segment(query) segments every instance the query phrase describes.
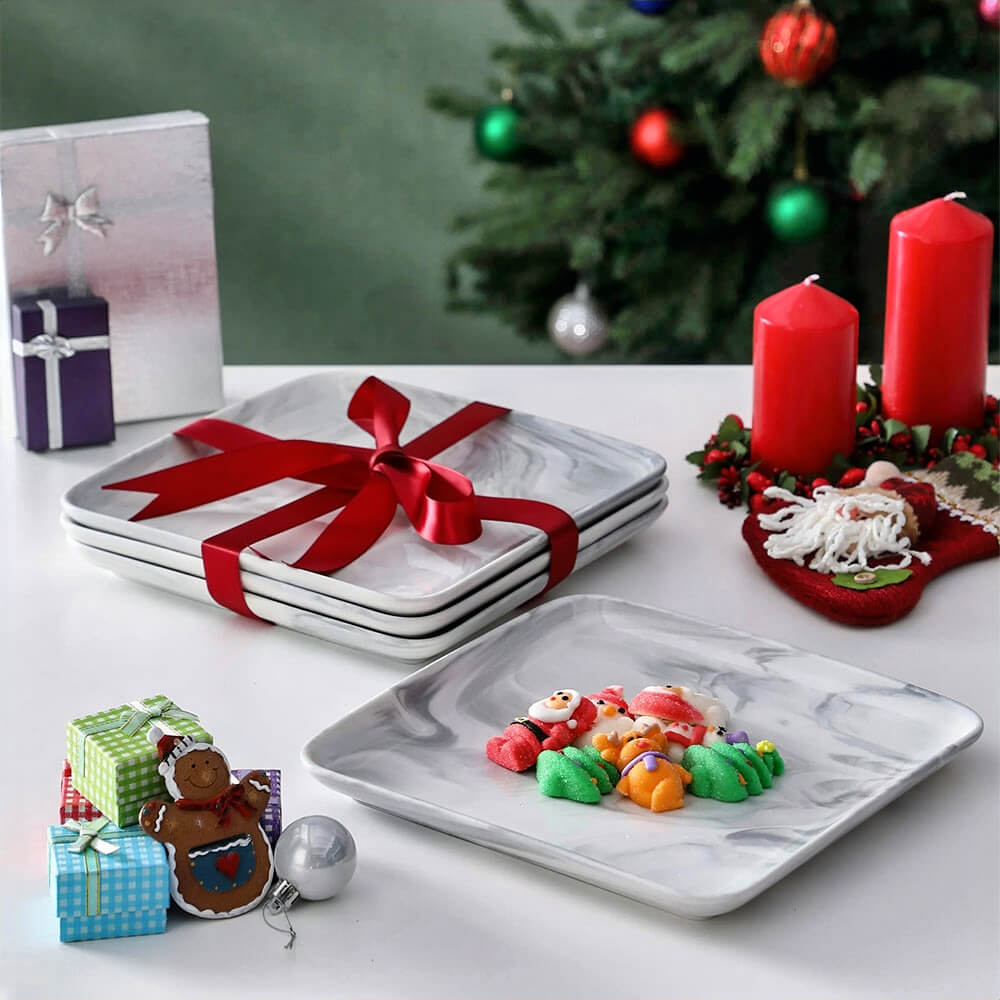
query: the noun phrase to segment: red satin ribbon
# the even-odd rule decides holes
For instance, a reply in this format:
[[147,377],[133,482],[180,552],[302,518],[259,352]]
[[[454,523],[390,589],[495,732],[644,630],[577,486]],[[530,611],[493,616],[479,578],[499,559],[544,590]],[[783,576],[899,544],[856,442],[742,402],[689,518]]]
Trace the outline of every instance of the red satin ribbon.
[[228,825],[230,818],[229,814],[231,809],[235,809],[245,818],[255,815],[255,810],[245,801],[245,790],[242,784],[232,785],[219,795],[211,799],[203,800],[196,800],[183,798],[176,800],[176,805],[181,809],[188,810],[203,809],[212,811],[218,817],[218,825],[223,827]]
[[374,449],[298,439],[278,439],[243,426],[211,418],[197,420],[174,434],[217,448],[220,453],[108,485],[103,488],[155,493],[157,497],[130,519],[135,521],[170,514],[229,497],[286,477],[320,485],[317,490],[203,541],[202,552],[208,590],[217,602],[244,616],[261,619],[249,609],[240,583],[239,553],[248,546],[334,511],[341,510],[292,566],[320,573],[334,572],[354,561],[378,540],[401,505],[419,535],[436,544],[465,544],[480,536],[482,519],[527,524],[544,530],[551,544],[548,589],[567,576],[575,566],[579,531],[568,513],[547,503],[523,499],[475,496],[471,482],[460,473],[429,459],[510,410],[479,402],[471,403],[403,446],[398,439],[411,407],[409,399],[374,376],[367,378],[356,391],[348,407],[348,417],[375,439]]

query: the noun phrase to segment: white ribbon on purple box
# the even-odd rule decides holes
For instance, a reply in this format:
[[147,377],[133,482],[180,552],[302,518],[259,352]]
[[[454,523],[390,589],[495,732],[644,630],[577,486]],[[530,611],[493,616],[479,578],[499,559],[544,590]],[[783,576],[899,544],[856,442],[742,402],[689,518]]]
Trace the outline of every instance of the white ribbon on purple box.
[[43,333],[26,342],[15,339],[11,341],[13,354],[23,358],[38,357],[45,362],[46,402],[48,429],[48,448],[59,449],[63,447],[62,403],[60,387],[59,366],[62,360],[70,358],[78,352],[111,348],[109,335],[100,335],[68,339],[59,335],[57,309],[55,303],[47,299],[38,299],[37,303],[41,310],[43,319]]

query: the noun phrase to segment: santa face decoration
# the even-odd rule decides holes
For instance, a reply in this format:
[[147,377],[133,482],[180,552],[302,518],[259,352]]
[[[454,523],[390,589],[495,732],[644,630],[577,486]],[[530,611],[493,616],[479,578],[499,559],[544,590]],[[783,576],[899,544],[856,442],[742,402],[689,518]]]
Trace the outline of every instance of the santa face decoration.
[[623,687],[619,685],[612,685],[599,692],[586,696],[597,707],[597,717],[591,729],[574,740],[574,745],[581,748],[593,745],[593,738],[600,734],[615,738],[619,738],[632,729],[635,725],[623,696]]
[[502,735],[491,738],[487,743],[486,752],[489,759],[510,770],[523,771],[533,766],[543,749],[560,750],[569,745],[576,738],[591,729],[597,717],[597,706],[574,689],[556,690],[552,695],[531,705],[526,716],[518,717],[504,731]]
[[180,907],[197,916],[213,918],[236,916],[256,906],[268,892],[273,876],[273,861],[270,844],[259,823],[270,798],[270,782],[263,771],[251,771],[239,784],[231,784],[229,764],[222,752],[212,745],[195,743],[188,737],[166,735],[152,726],[149,739],[156,744],[161,757],[159,769],[175,802],[151,801],[144,804],[138,820],[146,833],[166,846],[171,874],[171,896]]

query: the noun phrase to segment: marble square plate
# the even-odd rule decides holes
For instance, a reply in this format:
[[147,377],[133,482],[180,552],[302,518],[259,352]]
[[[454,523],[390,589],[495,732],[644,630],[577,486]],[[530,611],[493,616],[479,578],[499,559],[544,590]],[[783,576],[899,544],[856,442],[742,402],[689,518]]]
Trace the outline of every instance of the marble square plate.
[[[538,577],[549,565],[549,551],[546,550],[439,611],[423,615],[391,615],[243,570],[241,578],[244,591],[342,621],[394,635],[414,638],[432,635],[459,623],[498,599],[502,599],[516,587]],[[96,530],[77,524],[63,515],[63,528],[72,541],[204,579],[204,567],[201,559],[175,550]],[[653,490],[619,509],[581,532],[579,538],[581,554],[591,545],[661,504],[666,498],[666,484],[662,479]]]
[[[406,678],[314,738],[303,750],[303,761],[320,781],[366,804],[692,919],[710,917],[744,904],[938,768],[979,736],[983,722],[971,709],[932,692],[782,644],[673,613],[586,594],[547,602],[478,638]],[[733,804],[687,796],[684,809],[653,815],[614,793],[592,806],[541,796],[532,773],[515,775],[486,760],[484,744],[537,699],[567,685],[588,692],[623,683],[627,696],[653,683],[679,683],[715,694],[733,710],[732,728],[747,729],[752,740],[773,739],[788,768],[764,794]]]
[[[301,609],[279,601],[247,593],[247,603],[255,614],[278,625],[330,642],[408,663],[422,663],[440,655],[472,637],[521,605],[542,593],[547,581],[547,572],[542,572],[450,627],[430,636],[402,637],[359,626]],[[144,560],[120,555],[71,540],[70,544],[89,562],[129,579],[217,607],[208,592],[203,577],[171,570]],[[657,519],[667,505],[665,496],[655,506],[626,524],[579,551],[576,567],[581,568],[623,543]]]
[[[297,559],[331,515],[254,546],[267,560],[248,549],[239,556],[242,569],[390,614],[417,615],[437,611],[547,549],[547,538],[535,527],[487,521],[480,539],[464,546],[444,546],[423,542],[400,511],[388,530],[365,555],[333,575],[316,574],[282,564]],[[464,472],[480,495],[528,497],[566,509],[582,530],[649,490],[664,476],[666,462],[658,453],[604,435],[514,411],[490,424],[437,455],[434,460]],[[140,475],[212,453],[212,449],[169,435],[129,455],[71,488],[63,499],[63,510],[70,519],[88,527],[198,556],[201,540],[314,490],[315,485],[285,480],[192,510],[137,523],[128,520],[151,499],[148,494],[103,490],[104,484]],[[283,438],[301,438],[370,446],[373,440],[346,418],[348,402],[363,378],[356,374],[336,371],[307,376],[225,408],[214,415]],[[392,383],[413,402],[401,439],[405,443],[459,409],[469,400],[399,383]]]

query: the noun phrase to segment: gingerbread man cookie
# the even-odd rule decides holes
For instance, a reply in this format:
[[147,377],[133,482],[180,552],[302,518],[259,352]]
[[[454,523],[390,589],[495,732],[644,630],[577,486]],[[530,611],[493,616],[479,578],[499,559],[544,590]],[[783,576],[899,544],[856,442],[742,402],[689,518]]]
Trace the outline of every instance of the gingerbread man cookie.
[[252,771],[236,784],[231,784],[230,766],[223,753],[213,745],[193,742],[192,737],[166,734],[153,725],[148,736],[160,754],[159,770],[175,802],[149,801],[142,808],[138,821],[146,833],[166,846],[171,875],[171,896],[180,907],[194,915],[210,918],[234,917],[256,906],[268,892],[273,876],[273,860],[270,843],[259,824],[270,797],[270,782],[264,771]]

